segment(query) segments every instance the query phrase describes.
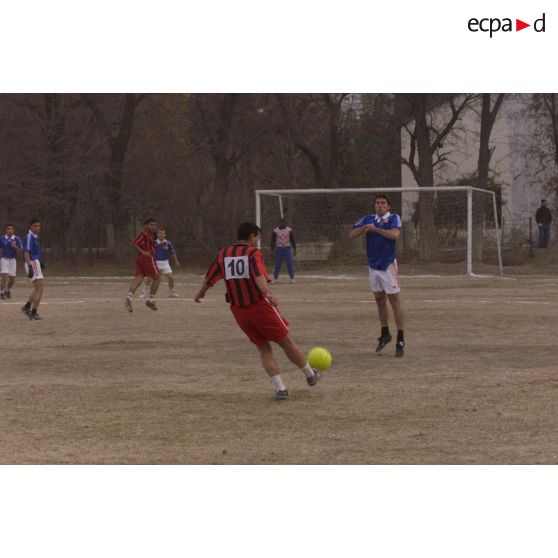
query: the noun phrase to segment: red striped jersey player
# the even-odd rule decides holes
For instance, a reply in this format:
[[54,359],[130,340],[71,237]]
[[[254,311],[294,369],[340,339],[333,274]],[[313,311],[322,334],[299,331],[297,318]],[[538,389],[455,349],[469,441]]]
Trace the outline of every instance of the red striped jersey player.
[[281,316],[277,308],[277,300],[270,291],[268,285],[269,280],[262,253],[257,247],[261,232],[260,228],[252,223],[244,223],[239,226],[237,235],[238,241],[224,249],[220,250],[207,273],[203,284],[194,300],[199,303],[204,297],[208,289],[216,284],[220,279],[224,279],[226,288],[226,300],[237,323],[250,340],[258,349],[263,367],[267,373],[275,390],[275,400],[284,400],[288,398],[288,391],[279,373],[279,369],[271,348],[270,342],[275,342],[281,347],[291,362],[300,368],[306,377],[308,385],[315,386],[321,375],[309,365],[302,351],[289,334],[287,319]]
[[129,289],[125,302],[125,306],[129,312],[133,312],[132,301],[132,296],[141,284],[145,276],[152,279],[149,296],[146,305],[153,310],[158,310],[154,298],[157,292],[161,278],[156,264],[154,258],[154,238],[157,226],[157,221],[153,218],[149,218],[144,223],[144,230],[133,240],[133,245],[137,252],[135,267],[135,277]]

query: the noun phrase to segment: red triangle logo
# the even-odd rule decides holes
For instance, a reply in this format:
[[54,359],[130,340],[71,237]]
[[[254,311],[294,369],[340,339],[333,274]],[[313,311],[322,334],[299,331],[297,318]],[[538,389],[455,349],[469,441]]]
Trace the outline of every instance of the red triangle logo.
[[528,27],[530,27],[530,24],[524,22],[518,19],[516,19],[516,31],[519,31]]

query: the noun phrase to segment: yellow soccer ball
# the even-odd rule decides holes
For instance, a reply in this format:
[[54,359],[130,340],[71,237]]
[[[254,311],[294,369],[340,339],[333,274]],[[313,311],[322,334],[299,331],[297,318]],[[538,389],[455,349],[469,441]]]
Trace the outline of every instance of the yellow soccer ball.
[[309,351],[307,359],[311,367],[319,370],[320,371],[324,371],[331,367],[332,363],[332,356],[330,352],[326,349],[322,347],[314,347]]

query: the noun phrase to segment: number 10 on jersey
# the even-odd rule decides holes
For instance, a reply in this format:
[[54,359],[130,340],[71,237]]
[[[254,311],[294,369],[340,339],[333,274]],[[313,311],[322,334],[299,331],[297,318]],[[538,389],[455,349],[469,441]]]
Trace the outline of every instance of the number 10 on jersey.
[[244,256],[226,257],[224,259],[226,280],[237,279],[249,279],[249,267],[248,256]]

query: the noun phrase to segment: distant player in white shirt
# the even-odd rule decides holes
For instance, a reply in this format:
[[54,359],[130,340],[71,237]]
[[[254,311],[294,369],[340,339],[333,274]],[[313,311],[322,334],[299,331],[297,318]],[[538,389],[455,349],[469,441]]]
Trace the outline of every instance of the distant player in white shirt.
[[15,283],[17,263],[17,258],[22,254],[23,248],[21,239],[15,235],[15,226],[9,223],[6,228],[6,234],[0,238],[0,248],[2,255],[0,262],[0,299],[11,299],[11,289]]
[[375,352],[380,352],[392,339],[388,325],[388,299],[393,311],[398,331],[395,356],[401,358],[404,354],[404,315],[399,296],[400,289],[396,256],[396,241],[399,237],[402,224],[399,215],[390,213],[391,203],[387,195],[379,194],[374,199],[375,214],[366,215],[354,224],[349,239],[356,239],[366,233],[366,239],[370,286],[373,292],[378,309],[378,313],[381,325],[381,332]]
[[[162,228],[158,230],[157,238],[154,242],[155,254],[155,261],[161,275],[163,275],[167,278],[169,290],[169,297],[178,297],[174,290],[174,279],[172,269],[170,265],[170,258],[174,259],[172,264],[176,267],[180,267],[176,252],[172,242],[166,239],[166,230]],[[147,278],[142,288],[143,289],[141,297],[144,297],[151,282],[150,278]]]

